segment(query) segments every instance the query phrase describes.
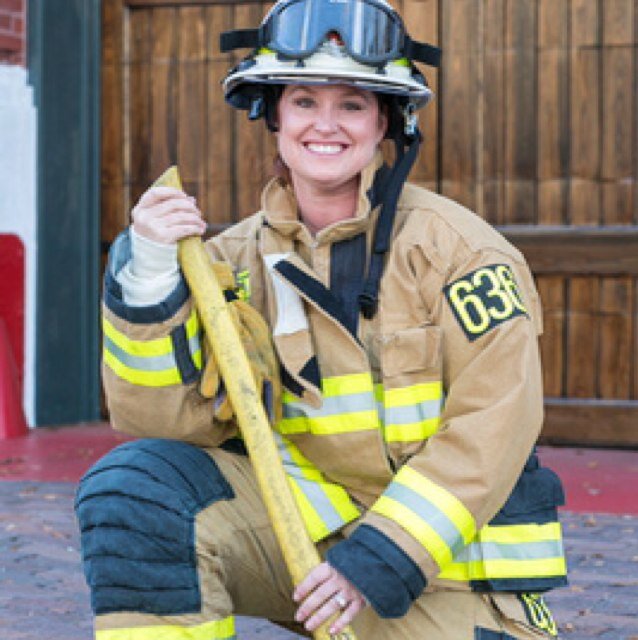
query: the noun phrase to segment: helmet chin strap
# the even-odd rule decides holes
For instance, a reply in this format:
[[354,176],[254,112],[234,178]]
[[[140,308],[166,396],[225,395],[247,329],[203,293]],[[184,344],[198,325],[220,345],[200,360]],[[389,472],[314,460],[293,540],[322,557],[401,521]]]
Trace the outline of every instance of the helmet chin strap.
[[371,254],[368,266],[367,276],[358,299],[361,312],[366,319],[373,319],[378,309],[378,298],[381,278],[383,274],[385,255],[389,249],[396,211],[396,207],[404,184],[417,156],[422,137],[417,125],[414,109],[410,109],[408,105],[404,111],[405,123],[402,135],[397,135],[395,140],[396,150],[396,160],[380,188],[384,191],[381,201],[381,208],[375,228]]

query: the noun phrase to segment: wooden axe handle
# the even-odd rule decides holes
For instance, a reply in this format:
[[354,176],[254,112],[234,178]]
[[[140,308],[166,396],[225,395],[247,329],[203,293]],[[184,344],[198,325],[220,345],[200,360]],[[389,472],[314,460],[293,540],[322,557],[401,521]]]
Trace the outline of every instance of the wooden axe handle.
[[[306,529],[291,491],[261,398],[253,377],[249,361],[227,305],[223,292],[210,265],[210,259],[199,237],[189,237],[178,242],[178,258],[195,303],[206,337],[216,360],[252,463],[261,493],[293,583],[298,584],[322,561]],[[350,627],[333,637],[327,632],[327,623],[313,633],[314,640],[357,640]],[[157,180],[156,185],[169,186],[182,189],[177,167],[172,167]]]

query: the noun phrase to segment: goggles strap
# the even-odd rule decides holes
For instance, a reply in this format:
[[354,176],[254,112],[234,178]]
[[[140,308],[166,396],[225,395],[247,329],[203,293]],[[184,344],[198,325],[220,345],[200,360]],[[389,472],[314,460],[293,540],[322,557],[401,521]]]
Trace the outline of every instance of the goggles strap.
[[404,51],[405,55],[409,60],[418,61],[433,67],[439,67],[441,59],[441,49],[435,46],[413,40],[406,34],[405,39]]
[[244,48],[257,48],[259,45],[259,29],[237,29],[237,30],[222,32],[220,35],[220,51],[224,53],[234,50]]
[[410,140],[408,149],[404,152],[402,143],[397,142],[397,160],[383,186],[384,192],[381,208],[375,229],[371,256],[365,283],[358,299],[361,312],[366,319],[372,319],[378,310],[378,294],[384,267],[384,259],[389,247],[395,216],[397,203],[404,184],[417,156],[421,140],[421,135],[417,128],[414,135]]

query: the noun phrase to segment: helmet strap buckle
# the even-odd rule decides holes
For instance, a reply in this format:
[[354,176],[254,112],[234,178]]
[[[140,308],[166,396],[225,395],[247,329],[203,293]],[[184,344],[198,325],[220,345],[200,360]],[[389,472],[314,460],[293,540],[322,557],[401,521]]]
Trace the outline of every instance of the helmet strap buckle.
[[404,121],[404,133],[408,138],[412,138],[416,135],[418,128],[418,119],[416,106],[413,102],[409,102],[403,109]]

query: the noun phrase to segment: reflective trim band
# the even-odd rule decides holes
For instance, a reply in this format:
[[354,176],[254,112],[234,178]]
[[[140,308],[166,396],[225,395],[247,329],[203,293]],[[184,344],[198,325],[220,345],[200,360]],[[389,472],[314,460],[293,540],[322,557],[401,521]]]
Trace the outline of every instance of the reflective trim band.
[[376,385],[375,391],[382,423],[384,424],[384,436],[386,442],[417,442],[425,440],[436,433],[440,425],[440,418],[443,402],[443,390],[441,382],[431,382],[393,389],[385,389],[380,385]]
[[167,625],[112,629],[106,630],[96,630],[95,635],[96,640],[236,640],[234,619],[233,615],[222,620],[209,622],[200,625],[184,627],[186,626]]
[[475,522],[471,514],[461,502],[449,492],[408,466],[404,466],[397,474],[384,493],[370,509],[397,522],[413,536],[429,552],[440,567],[450,564],[454,557],[472,538],[475,533]]
[[566,575],[566,564],[563,547],[560,522],[551,522],[543,525],[533,524],[486,526],[478,532],[476,538],[455,557],[453,562],[444,568],[439,577],[443,579],[458,581],[505,579],[547,578],[548,577]]
[[438,431],[443,401],[443,391],[441,382],[429,382],[402,388],[384,390],[381,384],[374,385],[369,372],[322,379],[323,404],[319,409],[312,408],[287,391],[283,396],[283,419],[276,428],[284,435],[307,433],[318,435],[330,435],[383,428],[385,442],[422,442]]
[[275,437],[282,461],[294,495],[309,533],[314,542],[323,539],[360,515],[359,511],[341,486],[326,481],[320,471],[289,441],[275,433]]
[[283,398],[283,419],[277,424],[277,430],[284,435],[309,432],[319,435],[327,435],[366,430],[374,430],[379,428],[379,418],[374,397],[374,388],[370,374],[364,373],[322,379],[323,404],[319,409],[312,408],[291,394],[285,392]]
[[[105,362],[117,376],[133,384],[143,386],[158,387],[182,384],[182,377],[175,358],[173,341],[170,336],[146,341],[133,340],[115,328],[109,320],[103,317],[103,357]],[[202,354],[199,333],[200,328],[197,314],[193,311],[185,324],[186,336],[191,357],[196,368],[202,369]]]
[[363,392],[372,393],[374,388],[371,375],[367,372],[363,373],[324,378],[322,381],[322,392],[325,397],[341,396],[350,394],[363,393]]

